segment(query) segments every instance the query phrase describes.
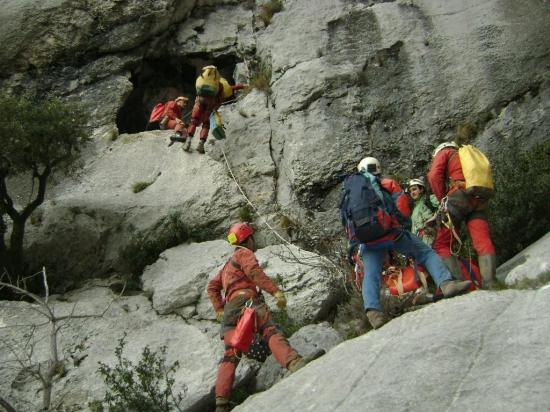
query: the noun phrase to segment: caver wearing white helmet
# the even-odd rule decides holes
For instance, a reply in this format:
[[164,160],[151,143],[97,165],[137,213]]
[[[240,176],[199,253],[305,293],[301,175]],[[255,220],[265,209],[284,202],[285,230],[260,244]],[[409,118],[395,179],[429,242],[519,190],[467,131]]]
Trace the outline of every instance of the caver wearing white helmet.
[[366,171],[376,176],[380,176],[382,172],[381,168],[380,163],[376,158],[372,157],[364,157],[359,163],[356,169],[360,172]]
[[457,149],[459,148],[458,144],[453,141],[449,141],[451,142],[444,142],[437,146],[432,155],[434,157],[436,156],[438,152],[445,148],[450,147]]

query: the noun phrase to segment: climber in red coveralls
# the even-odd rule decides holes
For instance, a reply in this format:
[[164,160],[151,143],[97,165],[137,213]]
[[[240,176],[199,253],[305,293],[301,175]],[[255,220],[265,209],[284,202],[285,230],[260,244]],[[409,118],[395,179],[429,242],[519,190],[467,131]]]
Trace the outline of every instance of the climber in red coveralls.
[[[221,329],[220,333],[225,342],[225,351],[218,370],[215,389],[216,403],[216,412],[222,412],[229,411],[229,399],[235,375],[235,371],[241,357],[241,352],[228,344],[229,338],[235,327],[242,310],[247,302],[251,303],[256,312],[256,323],[260,336],[268,345],[276,360],[280,363],[282,367],[294,372],[306,365],[308,361],[324,352],[316,354],[308,359],[301,357],[291,346],[272,320],[270,312],[260,292],[261,289],[273,295],[277,300],[277,306],[282,309],[286,307],[286,297],[279,288],[264,272],[258,263],[255,255],[254,228],[248,223],[237,223],[231,227],[228,236],[229,243],[236,246],[234,253],[217,275],[209,283],[207,289],[208,295],[216,312],[216,317],[221,323]],[[222,291],[225,291],[225,299],[222,299]]]

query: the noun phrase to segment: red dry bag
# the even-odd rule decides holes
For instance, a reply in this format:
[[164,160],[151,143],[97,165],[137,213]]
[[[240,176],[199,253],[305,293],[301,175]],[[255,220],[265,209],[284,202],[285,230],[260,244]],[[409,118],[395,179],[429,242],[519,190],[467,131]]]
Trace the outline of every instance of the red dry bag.
[[256,327],[256,316],[255,309],[250,307],[246,307],[237,324],[233,334],[229,337],[228,344],[233,347],[243,352],[248,352],[249,349],[254,340],[254,335]]
[[162,117],[164,115],[165,107],[165,103],[157,103],[153,108],[150,117],[149,121],[150,123],[159,121]]
[[402,268],[390,267],[383,276],[383,279],[389,290],[392,295],[401,295],[408,292],[414,291],[419,288],[424,286],[427,289],[426,277],[423,271],[418,270],[418,277],[416,276],[414,267],[408,266]]

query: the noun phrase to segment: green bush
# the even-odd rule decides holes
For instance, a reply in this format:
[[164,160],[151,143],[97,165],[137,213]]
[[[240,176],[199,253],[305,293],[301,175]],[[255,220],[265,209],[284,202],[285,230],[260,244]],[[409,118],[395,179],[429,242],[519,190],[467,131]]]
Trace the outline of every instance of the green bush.
[[184,396],[180,393],[173,394],[174,379],[172,376],[180,365],[177,361],[168,367],[165,362],[166,346],[160,347],[160,353],[154,352],[146,345],[143,350],[141,358],[136,365],[123,356],[126,334],[118,341],[115,353],[117,361],[114,368],[100,361],[98,371],[107,386],[104,402],[108,405],[110,412],[124,412],[128,411],[141,412],[167,412],[175,410],[182,411],[180,405]]
[[526,151],[521,149],[521,142],[509,141],[502,150],[492,158],[495,188],[495,197],[491,200],[489,209],[492,234],[500,264],[504,262],[540,238],[550,230],[550,215],[547,211],[550,197],[550,141],[539,144]]
[[[78,104],[63,102],[57,99],[43,100],[9,96],[0,98],[0,250],[0,266],[8,269],[15,275],[21,276],[26,270],[23,249],[25,227],[27,220],[38,206],[42,204],[45,198],[47,185],[53,172],[68,173],[75,170],[81,149],[88,140],[86,126],[89,117]],[[15,202],[6,182],[10,177],[25,173],[31,178],[34,191],[26,204],[19,205]],[[4,236],[6,232],[5,217],[9,217],[12,223],[9,245],[5,243]]]

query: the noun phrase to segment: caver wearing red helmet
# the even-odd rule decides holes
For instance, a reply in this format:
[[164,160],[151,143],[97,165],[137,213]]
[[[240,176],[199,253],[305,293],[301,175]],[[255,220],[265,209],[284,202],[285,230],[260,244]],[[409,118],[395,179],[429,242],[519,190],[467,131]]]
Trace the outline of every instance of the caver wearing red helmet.
[[[255,231],[254,227],[249,223],[244,222],[232,225],[227,236],[229,243],[236,246],[234,253],[217,275],[209,283],[207,289],[209,297],[216,313],[216,317],[221,323],[220,335],[225,344],[225,351],[219,366],[215,387],[216,405],[216,412],[229,411],[229,400],[236,369],[242,355],[241,351],[229,344],[242,310],[247,304],[255,309],[257,330],[260,337],[268,346],[277,361],[285,368],[293,372],[304,366],[308,360],[301,357],[291,346],[272,320],[270,312],[261,294],[261,289],[277,298],[277,306],[281,309],[286,308],[286,299],[283,293],[275,283],[268,277],[260,266],[253,251],[255,247],[253,235]],[[223,290],[225,299],[221,299]]]
[[241,223],[237,223],[231,226],[227,238],[228,242],[232,245],[236,245],[241,244],[247,240],[250,236],[254,234],[255,230],[251,224],[247,222],[243,222]]

